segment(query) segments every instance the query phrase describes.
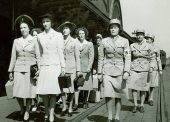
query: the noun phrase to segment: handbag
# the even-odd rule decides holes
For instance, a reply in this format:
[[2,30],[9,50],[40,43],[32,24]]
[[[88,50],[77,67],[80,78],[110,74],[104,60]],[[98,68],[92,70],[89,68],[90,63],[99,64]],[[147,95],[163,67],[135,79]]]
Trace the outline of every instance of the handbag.
[[37,64],[33,64],[35,65],[31,65],[30,68],[30,77],[33,78],[34,78],[37,71],[38,71],[38,67]]
[[32,82],[33,85],[36,86],[37,77],[35,77],[36,75],[37,70],[38,72],[38,68],[37,64],[33,64],[35,65],[31,65],[30,68],[30,78]]
[[8,80],[8,81],[5,85],[5,87],[8,100],[9,99],[13,98],[13,89],[14,81],[12,81]]
[[60,88],[69,88],[71,85],[71,75],[60,75],[58,78]]
[[75,88],[77,88],[81,86],[82,87],[84,85],[85,79],[84,79],[82,74],[80,75],[74,79],[74,84]]

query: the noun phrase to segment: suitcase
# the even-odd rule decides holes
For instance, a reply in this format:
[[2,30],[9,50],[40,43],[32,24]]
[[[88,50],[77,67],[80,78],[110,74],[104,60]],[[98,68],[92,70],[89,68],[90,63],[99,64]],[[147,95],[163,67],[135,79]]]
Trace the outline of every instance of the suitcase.
[[64,88],[69,88],[71,85],[71,76],[70,75],[66,75],[62,76],[60,75],[58,78],[59,85],[61,89]]
[[88,101],[92,103],[99,102],[100,102],[100,91],[92,90],[91,89]]
[[9,99],[13,98],[13,89],[14,81],[10,81],[10,79],[5,85],[7,97]]

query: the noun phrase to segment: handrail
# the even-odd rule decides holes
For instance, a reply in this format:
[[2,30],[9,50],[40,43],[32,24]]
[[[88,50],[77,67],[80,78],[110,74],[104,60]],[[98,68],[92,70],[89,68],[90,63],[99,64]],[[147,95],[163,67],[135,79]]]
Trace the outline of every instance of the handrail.
[[164,86],[163,75],[160,75],[160,83],[158,89],[158,96],[157,107],[157,111],[156,122],[168,122],[168,113],[165,101],[165,95],[164,91],[165,93],[164,89],[165,91]]

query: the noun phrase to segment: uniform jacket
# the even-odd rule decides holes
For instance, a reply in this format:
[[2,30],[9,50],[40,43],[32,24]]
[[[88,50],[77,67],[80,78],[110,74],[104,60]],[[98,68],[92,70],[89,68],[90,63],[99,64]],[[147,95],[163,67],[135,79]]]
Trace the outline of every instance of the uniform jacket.
[[[30,65],[32,65],[38,63],[39,65],[40,53],[38,43],[36,38],[33,38],[30,34],[25,41],[22,37],[20,38],[15,39],[13,44],[11,58],[10,65],[8,71],[10,72],[14,71],[21,72],[29,72],[30,70]],[[25,43],[25,44],[22,43],[26,42]]]
[[158,70],[162,70],[162,64],[160,58],[160,51],[158,47],[156,46],[154,45],[156,44],[151,44],[153,47],[153,54],[152,52],[153,60],[153,67],[155,71]]
[[41,33],[38,35],[38,39],[41,51],[40,50],[41,54],[40,65],[60,65],[61,67],[65,67],[64,55],[63,52],[64,46],[64,42],[62,34],[52,29],[50,29],[50,30],[47,34],[45,31]]
[[130,45],[132,57],[131,70],[136,71],[149,71],[149,68],[152,67],[153,67],[153,57],[152,55],[153,51],[153,47],[149,44],[145,41],[147,40],[142,40],[144,41],[139,44],[140,43],[134,43]]
[[123,75],[124,72],[129,72],[130,70],[131,56],[130,51],[129,44],[128,40],[120,36],[118,36],[113,39],[114,38],[108,37],[103,39],[102,42],[101,46],[99,50],[98,68],[98,73],[101,73],[112,76],[118,76]]
[[80,53],[80,60],[81,72],[87,72],[87,70],[91,70],[92,69],[92,65],[94,60],[94,52],[93,43],[92,42],[88,42],[88,40],[86,45],[85,43],[82,47],[82,49],[79,45]]
[[80,53],[79,49],[78,44],[79,43],[77,39],[75,39],[70,36],[66,38],[68,39],[66,41],[65,39],[64,48],[64,52],[65,64],[66,68],[65,69],[66,73],[76,73],[76,71],[80,71]]

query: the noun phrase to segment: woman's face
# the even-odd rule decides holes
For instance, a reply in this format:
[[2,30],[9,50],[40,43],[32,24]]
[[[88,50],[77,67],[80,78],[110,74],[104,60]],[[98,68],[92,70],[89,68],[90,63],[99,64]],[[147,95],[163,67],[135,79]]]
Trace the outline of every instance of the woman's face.
[[37,31],[33,31],[33,36],[37,37],[38,34]]
[[111,24],[110,27],[110,34],[113,36],[117,36],[119,33],[120,29],[118,25],[116,24]]
[[29,30],[28,24],[24,23],[21,23],[20,25],[20,29],[22,36],[26,36],[29,35],[30,28]]
[[85,32],[82,30],[80,30],[78,34],[80,40],[84,40],[85,38]]
[[45,30],[49,30],[51,27],[52,23],[50,18],[43,18],[42,23]]
[[152,44],[153,42],[151,38],[148,38],[146,39],[147,43]]
[[70,34],[70,32],[71,32],[69,27],[64,27],[63,30],[63,35],[65,35],[66,36]]
[[144,34],[142,33],[137,33],[136,36],[137,36],[137,40],[140,42],[142,42],[144,38]]
[[102,39],[100,38],[95,39],[97,40],[97,44],[99,47],[102,41]]

